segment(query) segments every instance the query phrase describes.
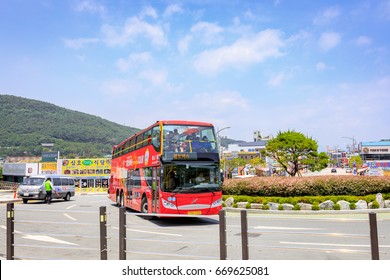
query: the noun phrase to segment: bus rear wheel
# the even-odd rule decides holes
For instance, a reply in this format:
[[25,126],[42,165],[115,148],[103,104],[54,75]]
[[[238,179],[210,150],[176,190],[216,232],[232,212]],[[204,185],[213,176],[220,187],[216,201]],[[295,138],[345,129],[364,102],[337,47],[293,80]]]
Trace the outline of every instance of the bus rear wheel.
[[[149,210],[148,202],[146,197],[144,197],[142,198],[141,207],[141,213],[146,214],[148,214],[149,213],[148,208]],[[142,216],[143,218],[147,220],[150,220],[154,217],[150,216]]]

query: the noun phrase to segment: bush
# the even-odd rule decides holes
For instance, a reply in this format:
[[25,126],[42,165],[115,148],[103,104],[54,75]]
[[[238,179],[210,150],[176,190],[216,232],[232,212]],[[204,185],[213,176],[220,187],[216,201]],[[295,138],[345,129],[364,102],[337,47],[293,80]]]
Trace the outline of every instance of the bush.
[[372,203],[371,209],[372,207],[372,209],[376,209],[380,208],[380,205],[379,204],[375,199]]
[[284,210],[283,206],[284,205],[280,204],[279,203],[278,210]]
[[386,194],[390,194],[390,177],[386,176],[382,177],[354,176],[316,176],[312,177],[257,177],[241,179],[228,179],[224,181],[223,188],[223,194],[228,195],[245,195],[251,197],[255,196],[264,197],[276,196],[281,198],[298,196],[302,197],[319,196],[346,196],[350,195],[359,196],[364,196],[379,193]]
[[265,204],[263,204],[262,209],[263,210],[269,210],[269,205]]
[[319,204],[316,202],[314,204],[313,202],[312,209],[312,210],[316,211],[320,210]]
[[351,210],[355,210],[356,208],[356,203],[355,202],[351,202],[350,204],[350,208]]
[[251,203],[249,201],[246,205],[246,209],[251,209]]
[[301,210],[301,208],[297,203],[295,206],[294,204],[293,210]]
[[336,205],[335,203],[333,209],[336,210],[340,210],[341,208],[341,206],[340,205],[336,203]]

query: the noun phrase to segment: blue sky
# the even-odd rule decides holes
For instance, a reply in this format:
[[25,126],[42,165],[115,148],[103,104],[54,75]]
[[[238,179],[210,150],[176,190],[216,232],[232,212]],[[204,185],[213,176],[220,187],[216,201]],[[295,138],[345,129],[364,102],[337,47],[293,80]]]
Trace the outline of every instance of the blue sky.
[[353,141],[344,137],[355,138],[357,142],[379,140],[390,136],[390,0],[321,1],[297,0],[240,1],[230,0],[145,1],[107,0],[1,0],[0,8],[0,93],[46,101],[66,108],[92,114],[122,124],[142,128],[162,119],[187,119],[211,122],[219,129],[230,126],[220,134],[231,138],[250,141],[254,130],[260,130],[264,136],[289,129],[298,131],[317,140],[322,151],[328,146],[344,148]]

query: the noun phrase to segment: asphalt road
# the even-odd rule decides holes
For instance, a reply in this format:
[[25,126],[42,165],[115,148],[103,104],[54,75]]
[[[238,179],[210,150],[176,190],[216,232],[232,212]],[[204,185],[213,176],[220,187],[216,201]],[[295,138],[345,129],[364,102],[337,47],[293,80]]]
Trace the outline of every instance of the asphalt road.
[[[50,206],[41,202],[15,203],[15,257],[21,259],[55,259],[78,260],[100,260],[99,237],[99,207],[105,206],[107,210],[108,260],[119,260],[119,209],[104,195],[78,195],[69,201],[54,201]],[[329,259],[366,260],[371,259],[370,246],[368,212],[355,214],[326,212],[299,212],[294,214],[268,211],[259,213],[248,212],[248,226],[249,258],[259,260],[325,260]],[[177,259],[219,259],[219,225],[218,216],[195,218],[171,218],[147,220],[128,210],[126,215],[127,227],[127,259],[154,259],[158,260]],[[226,219],[227,227],[227,251],[228,259],[241,259],[241,232],[239,212],[228,212]],[[377,213],[380,251],[380,259],[390,260],[390,212]],[[3,218],[0,227],[0,257],[4,260],[6,249],[6,221],[6,204],[0,204],[0,214]]]

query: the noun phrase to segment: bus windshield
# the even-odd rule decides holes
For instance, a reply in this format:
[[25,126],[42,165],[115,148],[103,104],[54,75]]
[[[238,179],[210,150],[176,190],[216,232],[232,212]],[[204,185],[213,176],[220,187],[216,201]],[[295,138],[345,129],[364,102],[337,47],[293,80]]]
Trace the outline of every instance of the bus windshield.
[[206,126],[182,125],[164,125],[164,147],[163,145],[164,152],[184,153],[197,152],[201,152],[206,153],[210,152],[214,153],[218,152],[213,127]]
[[204,165],[198,165],[196,163],[192,164],[178,165],[174,164],[166,165],[164,167],[163,175],[161,187],[162,191],[168,192],[179,193],[190,193],[209,192],[220,191],[219,173],[219,169],[217,164]]

